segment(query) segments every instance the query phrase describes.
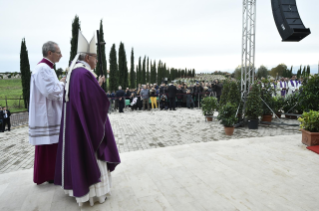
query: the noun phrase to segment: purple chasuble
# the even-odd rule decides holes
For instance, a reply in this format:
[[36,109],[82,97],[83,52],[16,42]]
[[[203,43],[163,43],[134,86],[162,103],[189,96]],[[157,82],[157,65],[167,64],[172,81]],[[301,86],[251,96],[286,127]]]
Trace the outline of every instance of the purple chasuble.
[[[295,87],[295,83],[294,85],[293,80],[290,80],[292,86]],[[297,79],[296,81],[295,79],[296,86],[298,85]],[[294,93],[294,91],[291,92]],[[296,87],[296,88],[297,88],[298,87]]]
[[[97,163],[95,153],[98,159],[107,163],[108,170],[113,171],[120,162],[120,158],[109,119],[107,114],[110,103],[103,89],[99,85],[96,79],[87,69],[80,67],[72,71],[72,76],[70,82],[69,102],[66,103],[66,112],[65,109],[65,97],[64,99],[57,157],[54,184],[62,186],[63,179],[63,188],[67,190],[73,190],[74,196],[79,197],[86,195],[89,191],[89,187],[94,184],[100,182],[101,173]],[[65,127],[65,143],[63,143],[63,128]],[[61,170],[64,165],[63,172]],[[64,157],[63,154],[63,147],[64,149]],[[65,125],[64,124],[65,117]]]
[[297,80],[295,80],[297,86],[299,83],[299,81]]
[[[286,88],[286,84],[285,81],[281,81],[280,82],[280,86],[281,88]],[[282,90],[281,92],[281,96],[285,96],[286,92],[286,90]],[[282,82],[284,83],[284,87],[283,87]]]
[[43,58],[38,64],[43,63],[47,64],[52,70],[54,65],[54,64],[47,60],[48,59]]

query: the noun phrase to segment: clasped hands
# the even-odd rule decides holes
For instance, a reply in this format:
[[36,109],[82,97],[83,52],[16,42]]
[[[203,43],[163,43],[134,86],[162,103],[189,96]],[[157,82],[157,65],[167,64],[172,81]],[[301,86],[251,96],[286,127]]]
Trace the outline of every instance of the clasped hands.
[[102,85],[106,80],[104,74],[103,76],[99,76],[98,81],[99,85],[102,86]]

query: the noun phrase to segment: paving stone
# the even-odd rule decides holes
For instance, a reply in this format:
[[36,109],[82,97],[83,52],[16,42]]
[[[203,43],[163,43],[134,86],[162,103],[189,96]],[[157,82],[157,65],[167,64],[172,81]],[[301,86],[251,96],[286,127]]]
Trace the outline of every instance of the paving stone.
[[[223,126],[214,118],[214,122],[206,122],[201,110],[197,109],[191,109],[181,108],[174,111],[161,111],[157,109],[149,112],[145,111],[131,111],[125,108],[125,113],[121,114],[116,112],[109,115],[112,127],[117,144],[120,153],[127,152],[136,151],[154,148],[164,148],[170,146],[204,142],[210,142],[222,140],[230,140],[234,139],[284,135],[301,134],[297,127],[289,126],[259,125],[259,130],[250,130],[246,127],[236,128],[233,136],[229,136],[225,135]],[[28,126],[19,126],[11,130],[11,132],[0,133],[0,139],[1,143],[0,148],[1,155],[0,160],[0,173],[13,171],[23,169],[32,168],[34,161],[34,153],[35,147],[30,145],[28,139]],[[298,120],[287,120],[283,119],[284,123],[294,124],[298,124]],[[273,120],[275,123],[279,120]]]

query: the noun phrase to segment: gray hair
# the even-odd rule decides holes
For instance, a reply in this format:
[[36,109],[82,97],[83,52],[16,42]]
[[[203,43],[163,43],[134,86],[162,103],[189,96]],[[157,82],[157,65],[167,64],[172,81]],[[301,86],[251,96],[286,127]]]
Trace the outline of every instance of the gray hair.
[[78,60],[83,61],[85,60],[86,55],[89,55],[85,53],[80,53],[79,58]]
[[120,86],[117,88],[120,90],[122,90],[122,87]]
[[42,48],[42,52],[44,57],[48,56],[48,52],[51,51],[51,52],[55,52],[56,48],[57,45],[58,47],[58,44],[52,41],[47,41],[49,42],[44,43]]

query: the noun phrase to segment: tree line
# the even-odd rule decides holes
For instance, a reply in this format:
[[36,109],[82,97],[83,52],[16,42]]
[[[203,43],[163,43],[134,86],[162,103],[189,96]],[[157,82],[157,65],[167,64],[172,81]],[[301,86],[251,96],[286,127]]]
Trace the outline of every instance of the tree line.
[[[131,49],[130,71],[128,71],[127,60],[124,43],[121,42],[117,53],[115,44],[112,45],[109,55],[109,76],[107,69],[107,60],[105,46],[101,44],[101,61],[98,59],[97,67],[94,71],[97,75],[103,75],[107,78],[106,82],[102,84],[102,88],[106,91],[111,90],[117,90],[118,86],[135,88],[140,84],[153,83],[157,83],[159,84],[165,80],[171,81],[177,78],[184,77],[195,77],[195,69],[182,69],[170,68],[162,61],[151,60],[150,58],[146,56],[138,58],[138,64],[134,65],[134,48]],[[25,109],[28,106],[30,93],[30,83],[31,73],[27,49],[24,37],[21,44],[20,59],[20,64],[21,78],[23,90],[23,96],[25,104]],[[76,15],[72,22],[72,36],[70,41],[71,47],[70,51],[69,64],[70,64],[77,54],[78,32],[81,28],[80,17]],[[99,37],[100,42],[105,42],[104,37],[103,20],[100,20]],[[66,72],[61,68],[56,69],[54,65],[54,69],[58,77]],[[102,71],[98,68],[101,62],[102,64]],[[98,52],[97,51],[98,58],[99,58]],[[109,84],[106,84],[108,80]]]
[[[104,75],[109,78],[109,84],[103,84],[102,88],[106,91],[111,90],[109,91],[117,90],[119,85],[126,89],[126,87],[135,88],[140,84],[153,83],[160,83],[166,79],[170,81],[180,77],[195,77],[195,69],[184,69],[168,68],[164,62],[160,60],[156,63],[156,60],[152,60],[146,56],[138,58],[138,64],[135,65],[134,48],[131,49],[130,70],[128,69],[127,62],[127,58],[124,44],[122,41],[119,45],[118,54],[117,52],[116,45],[112,44],[109,55],[109,76],[107,71],[107,63],[105,50],[105,46],[101,46],[102,61],[98,61],[97,68],[100,62],[102,62],[103,71],[101,73],[99,68],[94,69],[97,75]],[[81,29],[79,17],[75,15],[72,25],[72,37],[71,42],[70,63],[76,55],[77,50],[78,30]],[[101,19],[100,24],[100,41],[104,43],[103,23]]]
[[[292,65],[289,69],[285,64],[282,63],[273,68],[269,70],[268,68],[263,65],[260,66],[255,73],[255,76],[260,79],[261,77],[267,78],[268,76],[272,76],[273,78],[278,79],[281,77],[290,78],[294,75],[296,75],[298,79],[299,78],[302,77],[304,78],[309,77],[310,73],[310,65],[303,66],[301,65],[297,72],[297,73],[294,74],[293,71],[293,67]],[[232,75],[232,77],[239,79],[241,78],[241,66],[238,66],[235,70]]]

